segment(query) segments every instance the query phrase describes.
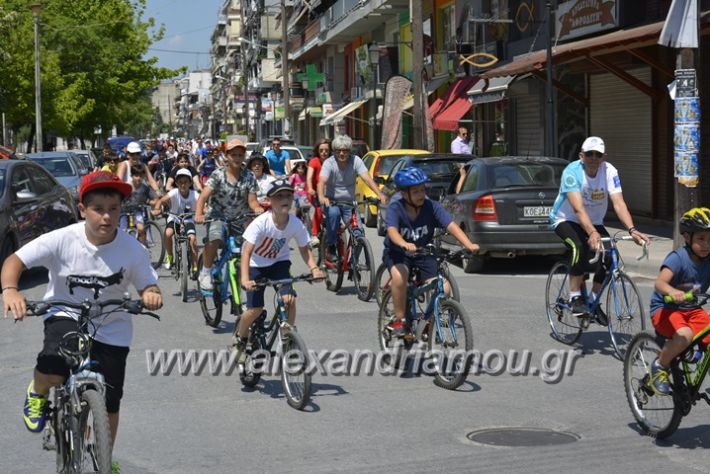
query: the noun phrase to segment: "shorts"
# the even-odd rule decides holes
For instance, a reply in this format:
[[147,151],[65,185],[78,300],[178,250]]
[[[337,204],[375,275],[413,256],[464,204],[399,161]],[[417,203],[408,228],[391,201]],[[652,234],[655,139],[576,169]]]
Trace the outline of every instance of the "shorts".
[[207,242],[222,241],[223,237],[223,233],[224,221],[218,220],[214,220],[207,223],[206,226]]
[[[590,272],[594,272],[594,282],[602,284],[606,275],[606,270],[600,261],[590,265],[589,260],[594,257],[594,253],[590,248],[587,242],[589,237],[580,224],[570,221],[563,221],[555,227],[555,232],[563,241],[571,251],[570,270],[570,275],[575,276],[580,276]],[[602,225],[596,225],[595,228],[602,237],[610,237],[608,232]],[[605,261],[605,266],[610,266],[611,261]]]
[[[710,315],[701,308],[679,310],[674,308],[661,308],[655,312],[652,318],[652,323],[657,332],[668,339],[671,339],[676,332],[683,327],[689,327],[695,336],[710,324]],[[703,338],[702,342],[707,345],[710,344],[710,333]]]
[[[134,224],[143,226],[145,224],[145,220],[143,211],[134,211],[132,212]],[[120,219],[120,223],[119,225],[121,229],[128,229],[128,215],[122,215]]]
[[394,265],[403,264],[410,268],[415,267],[419,269],[420,281],[425,281],[437,276],[438,272],[438,265],[435,257],[431,256],[410,257],[403,253],[399,252],[390,252],[386,249],[383,253],[383,262],[391,273],[391,270]]
[[[108,413],[118,413],[120,406],[120,401],[123,395],[123,388],[125,377],[126,361],[130,348],[110,345],[93,340],[91,348],[91,359],[98,363],[94,370],[103,374],[106,384],[106,405]],[[70,368],[58,351],[59,343],[62,337],[67,333],[77,330],[77,320],[65,317],[51,317],[44,321],[44,342],[42,351],[37,356],[36,370],[41,373],[51,375],[59,375],[67,378],[70,374]]]
[[[255,280],[262,278],[275,279],[273,280],[290,278],[290,271],[291,261],[279,261],[268,267],[249,267],[249,279]],[[265,287],[259,287],[254,291],[246,291],[246,308],[262,308],[264,305],[264,297]],[[280,293],[283,296],[290,295],[297,296],[291,285],[286,285],[281,288]]]
[[[187,235],[196,235],[196,230],[194,222],[186,222],[184,223]],[[170,228],[177,234],[180,232],[180,224],[176,221],[171,221],[167,223],[167,227]]]

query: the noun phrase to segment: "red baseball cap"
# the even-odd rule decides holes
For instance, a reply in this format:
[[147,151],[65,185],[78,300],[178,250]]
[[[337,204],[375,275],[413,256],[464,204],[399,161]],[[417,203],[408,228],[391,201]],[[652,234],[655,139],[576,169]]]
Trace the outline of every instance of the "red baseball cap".
[[84,195],[88,192],[100,189],[112,189],[118,191],[124,199],[131,194],[133,189],[132,185],[122,181],[115,175],[107,171],[98,171],[86,175],[83,177],[79,193],[79,198],[80,202],[83,201]]

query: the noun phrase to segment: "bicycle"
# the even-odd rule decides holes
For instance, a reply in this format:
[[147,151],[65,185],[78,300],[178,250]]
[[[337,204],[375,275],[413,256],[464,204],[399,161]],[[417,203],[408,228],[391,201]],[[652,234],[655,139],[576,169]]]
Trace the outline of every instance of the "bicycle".
[[[430,244],[414,252],[415,256],[435,256],[438,265],[437,277],[428,283],[421,282],[419,269],[415,266],[410,270],[407,286],[407,299],[405,317],[406,336],[402,340],[404,348],[408,350],[419,341],[427,344],[428,352],[438,351],[441,355],[436,364],[435,384],[443,388],[454,390],[464,382],[470,370],[472,362],[473,336],[471,321],[464,307],[445,293],[444,286],[444,266],[447,259],[452,260],[468,253],[464,248],[451,254]],[[398,338],[393,336],[390,326],[395,318],[391,290],[386,290],[378,314],[378,338],[381,349],[386,351],[395,348]],[[424,297],[428,293],[432,293],[424,309]]]
[[[623,360],[626,346],[635,333],[645,329],[645,317],[640,294],[635,284],[624,271],[623,261],[616,246],[617,242],[633,240],[631,236],[619,236],[620,232],[611,237],[601,237],[602,247],[605,243],[610,246],[603,251],[608,257],[610,264],[599,292],[595,299],[591,300],[583,282],[581,292],[591,316],[577,317],[572,314],[570,301],[568,280],[570,265],[566,262],[557,262],[549,272],[546,285],[546,311],[553,337],[560,342],[570,345],[576,342],[592,321],[607,327],[612,345],[619,359]],[[594,264],[600,259],[602,252],[601,247],[589,264]],[[642,254],[638,260],[648,256],[647,245],[643,244]],[[606,291],[606,313],[601,308],[602,297]]]
[[126,222],[125,231],[140,241],[140,238],[134,218],[134,212],[142,212],[144,221],[144,229],[145,237],[143,242],[141,242],[148,251],[152,267],[157,270],[161,265],[163,261],[165,253],[165,248],[161,228],[151,219],[150,206],[139,206],[122,209],[120,222]]
[[[328,290],[336,292],[341,289],[345,272],[348,271],[348,279],[354,282],[359,299],[363,301],[369,301],[375,292],[374,255],[371,247],[364,235],[363,228],[360,224],[360,217],[357,211],[357,206],[351,202],[334,201],[330,204],[352,208],[352,214],[349,225],[340,224],[337,232],[336,251],[336,259],[332,262],[326,258],[328,245],[327,238],[327,212],[324,211],[324,218],[319,235],[320,245],[320,252],[316,263],[326,271],[326,286]],[[356,236],[356,230],[361,231]],[[347,233],[347,239],[343,236]]]
[[[710,350],[701,342],[710,332],[710,324],[700,332],[694,336],[690,345],[670,363],[669,378],[671,391],[669,395],[660,394],[654,389],[651,373],[651,367],[666,339],[657,333],[646,331],[636,334],[629,345],[624,362],[624,386],[629,406],[635,419],[643,431],[660,439],[667,438],[675,432],[684,416],[688,415],[695,404],[702,399],[710,406],[710,396],[705,392],[699,393],[710,366]],[[707,304],[710,299],[710,294],[695,294],[689,293],[686,297],[692,307],[699,307]]]
[[315,281],[309,272],[292,278],[278,280],[260,279],[255,281],[257,286],[265,287],[269,286],[273,287],[276,293],[275,300],[275,310],[271,319],[267,322],[267,312],[265,308],[250,328],[246,350],[247,359],[240,371],[240,380],[246,387],[254,387],[261,379],[263,365],[256,357],[266,355],[264,351],[268,351],[272,358],[278,352],[272,347],[278,338],[281,357],[281,375],[282,383],[288,404],[295,409],[301,410],[309,403],[311,395],[311,374],[307,369],[309,365],[309,357],[305,343],[295,327],[288,324],[288,316],[283,297],[280,293],[283,286],[292,284],[298,281],[306,281],[310,283]]
[[[188,237],[184,223],[185,221],[194,217],[194,212],[191,212],[187,206],[182,214],[164,213],[163,217],[172,217],[179,228],[180,232],[174,232],[172,237],[173,241],[173,248],[174,260],[171,272],[176,281],[180,281],[180,290],[183,303],[187,301],[187,284],[188,276],[195,281],[196,275],[193,271],[193,260]],[[183,260],[185,264],[183,269]]]
[[[62,385],[51,389],[48,397],[47,422],[43,431],[43,446],[45,450],[56,451],[57,473],[84,473],[89,472],[110,473],[112,468],[111,436],[105,402],[105,381],[102,374],[94,370],[96,363],[90,359],[91,347],[90,321],[118,311],[134,314],[142,314],[160,319],[158,315],[144,310],[141,300],[132,300],[127,296],[123,299],[108,300],[101,302],[92,302],[88,300],[78,303],[56,300],[27,302],[28,314],[34,316],[44,315],[51,307],[78,310],[77,331],[66,334],[59,343],[59,352],[70,367],[71,374]],[[109,306],[115,307],[107,311],[102,311]]]
[[[218,327],[222,318],[223,304],[230,299],[230,313],[237,316],[241,314],[241,298],[239,281],[241,256],[242,235],[246,226],[246,221],[259,215],[255,213],[247,213],[236,219],[224,221],[222,232],[222,242],[224,243],[211,271],[212,289],[201,288],[198,280],[197,284],[200,295],[200,305],[206,324],[212,327]],[[203,264],[203,253],[198,258],[198,267],[201,271]]]

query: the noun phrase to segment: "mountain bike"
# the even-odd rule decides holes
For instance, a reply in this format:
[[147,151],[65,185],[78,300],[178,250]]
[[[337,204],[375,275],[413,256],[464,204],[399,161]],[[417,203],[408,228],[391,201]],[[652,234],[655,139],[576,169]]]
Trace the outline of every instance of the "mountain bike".
[[111,436],[105,402],[105,381],[103,375],[95,370],[96,362],[91,360],[92,330],[100,326],[103,321],[97,320],[117,312],[145,315],[160,319],[158,315],[144,310],[141,300],[132,300],[127,297],[121,299],[93,302],[89,300],[79,303],[55,300],[27,302],[28,314],[35,316],[45,315],[52,307],[67,311],[74,310],[78,314],[77,331],[65,334],[59,344],[59,353],[70,367],[71,374],[62,385],[51,389],[48,397],[47,420],[43,433],[43,449],[56,451],[57,473],[111,472]]
[[[690,345],[670,363],[669,378],[671,392],[668,396],[655,391],[651,374],[651,367],[661,350],[666,339],[659,334],[646,331],[636,334],[630,343],[624,361],[624,386],[629,406],[634,417],[643,431],[660,439],[667,438],[675,432],[684,416],[688,415],[695,404],[702,399],[710,406],[710,396],[705,392],[699,392],[710,366],[710,350],[701,342],[710,332],[710,324],[694,336]],[[686,296],[688,303],[680,306],[699,307],[707,304],[710,299],[710,294],[690,294]]]
[[267,322],[267,312],[265,308],[250,328],[246,350],[247,360],[241,368],[240,379],[246,387],[254,387],[260,380],[264,366],[262,358],[266,356],[267,351],[273,358],[277,353],[274,344],[278,339],[280,348],[281,364],[281,375],[282,383],[288,404],[292,407],[299,410],[303,409],[310,401],[311,373],[307,370],[309,366],[309,356],[305,343],[295,327],[288,324],[288,313],[280,290],[286,285],[290,285],[298,281],[306,281],[310,283],[316,281],[309,273],[290,278],[278,280],[260,279],[255,281],[256,285],[264,287],[271,286],[276,291],[275,302],[275,310],[271,319]]
[[[435,256],[438,265],[437,277],[428,283],[421,281],[419,268],[415,267],[410,268],[408,281],[405,320],[406,335],[401,339],[402,344],[396,347],[400,341],[392,333],[391,325],[395,319],[394,307],[391,290],[387,290],[384,295],[378,313],[378,337],[381,350],[410,349],[418,342],[426,343],[428,349],[437,360],[434,382],[437,386],[452,390],[460,386],[465,380],[472,364],[473,335],[471,321],[464,307],[445,293],[444,286],[445,277],[444,270],[446,259],[453,260],[469,253],[464,249],[450,253],[431,244],[414,252],[414,256]],[[431,293],[428,303],[424,306],[426,293]]]
[[348,225],[340,224],[337,232],[336,249],[336,257],[334,261],[330,261],[326,258],[328,245],[326,228],[327,224],[327,213],[324,209],[324,216],[321,230],[319,234],[320,246],[320,254],[316,261],[326,273],[326,289],[336,292],[341,289],[345,273],[348,272],[348,279],[352,280],[356,287],[358,298],[363,301],[370,301],[375,291],[375,271],[374,255],[371,247],[364,235],[364,229],[361,225],[360,218],[356,205],[351,202],[333,201],[332,206],[350,207],[353,211],[352,216]]
[[120,220],[121,223],[126,223],[124,230],[135,238],[141,241],[134,217],[134,213],[141,212],[144,220],[144,230],[145,234],[144,241],[140,242],[146,247],[150,256],[150,262],[154,269],[158,269],[162,264],[165,253],[163,234],[160,228],[152,219],[150,210],[150,206],[139,206],[122,209]]
[[[606,257],[602,263],[608,266],[606,274],[598,295],[592,301],[583,282],[581,290],[589,312],[581,318],[572,314],[569,292],[569,262],[557,262],[549,272],[546,285],[546,313],[552,332],[552,336],[560,342],[570,345],[577,341],[584,330],[588,328],[591,322],[595,322],[607,328],[613,348],[619,359],[623,360],[626,348],[634,334],[645,329],[646,321],[640,294],[635,284],[625,272],[622,259],[617,248],[617,242],[633,240],[629,235],[620,236],[621,231],[612,237],[601,237],[602,246],[608,245],[607,249],[597,251],[594,258],[590,260],[590,264],[596,263],[604,252]],[[642,246],[642,254],[638,260],[648,256],[647,244]],[[602,299],[605,295],[606,311],[602,310]]]
[[173,241],[173,250],[174,260],[171,272],[176,281],[180,282],[181,297],[183,302],[187,302],[187,288],[188,278],[195,280],[197,275],[193,271],[193,259],[185,226],[185,221],[194,217],[194,212],[191,212],[187,206],[182,214],[165,213],[163,217],[172,217],[179,228],[179,232],[174,232],[172,237]]
[[[238,218],[224,221],[222,232],[222,240],[223,244],[211,270],[212,280],[212,288],[201,288],[198,282],[200,306],[207,325],[218,328],[222,318],[223,304],[230,299],[230,314],[237,315],[242,313],[240,287],[239,283],[241,255],[242,235],[249,220],[259,215],[255,213],[246,213]],[[201,271],[203,264],[203,253],[198,258],[198,267]]]

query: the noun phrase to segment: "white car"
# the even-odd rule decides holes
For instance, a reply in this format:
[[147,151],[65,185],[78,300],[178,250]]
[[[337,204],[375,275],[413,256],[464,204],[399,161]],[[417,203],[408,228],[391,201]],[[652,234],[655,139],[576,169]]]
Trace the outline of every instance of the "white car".
[[246,158],[248,159],[254,150],[255,151],[259,149],[259,143],[257,142],[248,142],[245,144],[246,148]]

